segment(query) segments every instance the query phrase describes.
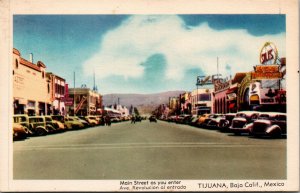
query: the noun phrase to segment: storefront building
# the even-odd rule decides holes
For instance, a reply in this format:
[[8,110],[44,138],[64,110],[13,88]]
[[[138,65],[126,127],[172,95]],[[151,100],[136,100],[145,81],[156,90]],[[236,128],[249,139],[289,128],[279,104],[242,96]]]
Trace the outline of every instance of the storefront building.
[[[69,88],[68,90],[68,94],[70,98],[73,98],[74,102],[71,106],[67,106],[68,110],[67,111],[69,115],[75,115],[73,114],[80,116],[93,115],[100,114],[100,113],[102,106],[102,96],[96,91],[92,90],[88,88]],[[75,99],[74,101],[74,97],[75,95]]]
[[52,104],[52,114],[57,115],[57,114],[62,115],[66,115],[65,107],[65,103],[63,99],[65,95],[65,86],[66,84],[65,79],[62,78],[52,73],[47,73],[46,75],[48,80],[50,81],[50,100]]
[[12,61],[13,69],[13,100],[14,114],[42,115],[51,114],[50,86],[50,82],[46,76],[46,66],[43,62],[39,61],[35,64],[33,61],[33,57],[31,53],[29,61],[21,57],[21,53],[16,49],[14,47],[13,52],[13,63]]
[[179,97],[170,97],[169,100],[169,106],[170,114],[173,115],[179,115],[180,113],[180,102]]
[[191,100],[191,92],[185,92],[181,94],[180,93],[179,99],[180,97],[180,108],[181,114],[191,114],[192,107]]
[[[240,108],[240,104],[238,102],[241,100],[238,100],[238,91],[241,89],[247,89],[247,87],[241,87],[241,83],[244,79],[245,78],[247,73],[241,72],[240,73],[236,73],[233,79],[231,80],[230,85],[226,92],[227,108],[227,113],[235,113],[239,110],[243,110]],[[246,97],[247,99],[247,92],[245,97],[245,95],[244,94],[244,98]],[[244,86],[248,84],[243,84]]]
[[201,115],[207,113],[212,113],[213,111],[213,101],[212,103],[213,97],[213,93],[214,89],[212,88],[200,88],[193,90],[191,93],[192,114],[193,115]]
[[228,102],[226,98],[227,96],[227,91],[229,88],[231,84],[231,80],[227,81],[228,80],[218,80],[214,82],[214,94],[213,92],[214,98],[214,113],[219,113],[223,114],[228,113]]

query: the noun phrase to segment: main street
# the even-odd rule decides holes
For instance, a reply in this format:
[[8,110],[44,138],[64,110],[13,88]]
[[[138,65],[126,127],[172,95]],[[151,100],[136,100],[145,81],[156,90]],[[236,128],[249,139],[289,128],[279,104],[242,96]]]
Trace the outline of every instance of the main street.
[[95,127],[39,137],[32,137],[22,141],[14,141],[13,146],[13,171],[14,179],[286,179],[286,139],[259,139],[246,136],[235,136],[229,133],[222,133],[216,130],[210,130],[160,121],[151,124],[148,120],[134,124],[129,122],[115,123],[111,127],[105,126]]

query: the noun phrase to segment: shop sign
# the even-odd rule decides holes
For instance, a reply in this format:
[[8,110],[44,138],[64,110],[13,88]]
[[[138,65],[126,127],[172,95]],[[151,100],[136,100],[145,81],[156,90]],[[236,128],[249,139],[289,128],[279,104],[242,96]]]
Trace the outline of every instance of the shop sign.
[[63,97],[62,99],[61,97],[61,101],[65,103],[65,106],[73,106],[73,98],[67,98]]
[[267,64],[265,65],[272,64],[276,64],[276,61],[278,57],[278,52],[276,47],[275,44],[274,44],[270,42],[266,42],[262,48],[260,54],[260,64]]
[[258,65],[254,67],[256,73],[257,72],[263,73],[268,72],[273,72],[271,73],[275,72],[279,72],[279,66],[277,65]]
[[220,80],[216,80],[218,81],[215,81],[214,88],[215,86],[215,92],[217,92],[217,91],[226,89],[230,87],[230,82],[229,81],[223,82],[220,81]]
[[278,79],[282,78],[282,72],[251,72],[251,76],[253,80],[271,79]]
[[251,72],[251,76],[253,80],[271,79],[277,79],[282,78],[283,75],[282,72],[279,71],[279,66],[277,65],[258,65],[254,67],[254,72]]

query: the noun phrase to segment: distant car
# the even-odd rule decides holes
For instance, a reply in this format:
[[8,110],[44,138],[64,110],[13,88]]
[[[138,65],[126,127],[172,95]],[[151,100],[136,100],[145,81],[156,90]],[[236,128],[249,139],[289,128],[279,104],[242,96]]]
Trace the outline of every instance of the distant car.
[[249,135],[250,129],[250,128],[253,122],[258,118],[259,114],[259,112],[255,111],[242,111],[238,112],[234,118],[233,118],[231,126],[229,128],[230,132],[234,133],[235,135],[239,135],[242,133],[248,133]]
[[286,113],[278,113],[274,112],[270,113],[261,113],[257,120],[253,122],[253,125],[250,130],[250,133],[255,136],[262,136],[277,137],[281,137],[281,136],[286,134],[287,132]]
[[85,128],[89,126],[89,123],[88,122],[84,120],[79,118],[80,117],[74,116],[69,116],[69,118],[71,118],[75,120],[76,121],[80,122],[85,126],[83,127],[78,126],[80,127],[78,128]]
[[65,120],[65,124],[68,129],[79,129],[84,128],[84,124],[80,121],[79,121],[76,119],[72,117],[66,117]]
[[98,118],[95,116],[85,116],[85,120],[89,123],[90,126],[95,126],[99,124]]
[[191,120],[192,116],[193,115],[185,114],[181,114],[183,115],[179,115],[176,121],[176,123],[187,124],[189,124]]
[[169,122],[175,122],[176,118],[176,116],[174,115],[170,116],[167,118],[168,123]]
[[135,119],[136,122],[141,122],[143,118],[140,116],[136,116]]
[[157,120],[155,116],[150,116],[149,119],[150,122],[157,122]]
[[29,130],[20,124],[18,123],[13,123],[13,140],[22,139],[23,139],[27,138],[28,134],[29,131],[27,131]]

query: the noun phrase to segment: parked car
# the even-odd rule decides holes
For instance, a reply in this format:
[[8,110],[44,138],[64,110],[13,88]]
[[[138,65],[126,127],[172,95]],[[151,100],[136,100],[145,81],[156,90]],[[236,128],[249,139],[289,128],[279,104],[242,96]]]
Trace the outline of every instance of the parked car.
[[29,122],[29,129],[32,131],[33,135],[41,136],[43,135],[47,135],[49,132],[47,128],[46,127],[46,122],[45,117],[41,116],[29,116],[28,120]]
[[149,117],[149,121],[152,122],[157,122],[157,121],[156,117],[152,115],[152,116]]
[[198,122],[199,118],[197,115],[193,115],[191,118],[190,123],[189,124],[193,126],[196,126]]
[[85,120],[89,123],[90,126],[95,126],[99,124],[98,120],[97,120],[96,116],[85,116]]
[[175,122],[176,121],[176,117],[178,116],[173,115],[171,117],[170,115],[167,119],[168,122]]
[[46,129],[47,129],[49,133],[54,133],[59,131],[59,127],[58,123],[54,120],[53,120],[51,116],[43,116],[45,120],[46,124]]
[[23,139],[27,138],[28,134],[28,129],[21,125],[22,124],[17,123],[13,123],[13,140],[22,139]]
[[28,135],[32,135],[33,133],[30,129],[29,119],[28,115],[24,114],[17,114],[19,115],[14,115],[13,118],[13,122],[19,124],[23,126],[25,130],[27,130]]
[[197,126],[202,127],[206,121],[206,119],[208,119],[211,114],[202,114],[201,116],[200,114],[197,124]]
[[225,118],[225,116],[221,114],[216,114],[212,116],[213,117],[209,119],[211,120],[207,119],[208,120],[209,120],[206,125],[206,127],[214,129],[218,129],[219,127],[220,121]]
[[238,112],[234,118],[233,118],[231,126],[229,127],[230,131],[236,135],[240,135],[242,133],[248,133],[250,132],[250,128],[253,122],[258,118],[259,114],[259,112],[255,111],[242,111]]
[[136,116],[135,119],[136,122],[141,122],[143,119],[144,118],[140,116]]
[[81,128],[85,128],[89,126],[89,123],[85,120],[78,118],[80,117],[74,116],[69,116],[69,118],[71,118],[75,120],[76,121],[80,122],[85,126],[83,127],[78,127]]
[[215,119],[221,115],[222,114],[211,114],[209,115],[205,118],[204,119],[200,126],[204,128],[211,128],[209,124],[209,122],[213,119]]
[[179,115],[176,121],[176,123],[187,124],[189,124],[191,120],[192,116],[193,115],[184,114],[183,115]]
[[54,123],[56,123],[58,128],[57,129],[58,132],[62,132],[66,130],[66,127],[64,123],[64,116],[60,115],[51,115],[51,117]]
[[260,114],[257,120],[253,122],[253,125],[250,130],[250,133],[255,136],[262,136],[277,137],[281,137],[281,136],[286,134],[287,133],[286,114],[287,113],[280,113],[273,112],[269,113],[264,113]]
[[83,122],[82,124],[81,122],[77,120],[72,117],[65,117],[65,124],[68,129],[79,129],[84,128]]
[[218,127],[220,130],[220,131],[224,132],[228,132],[233,119],[236,115],[236,113],[228,113],[226,114],[221,118],[219,122]]

